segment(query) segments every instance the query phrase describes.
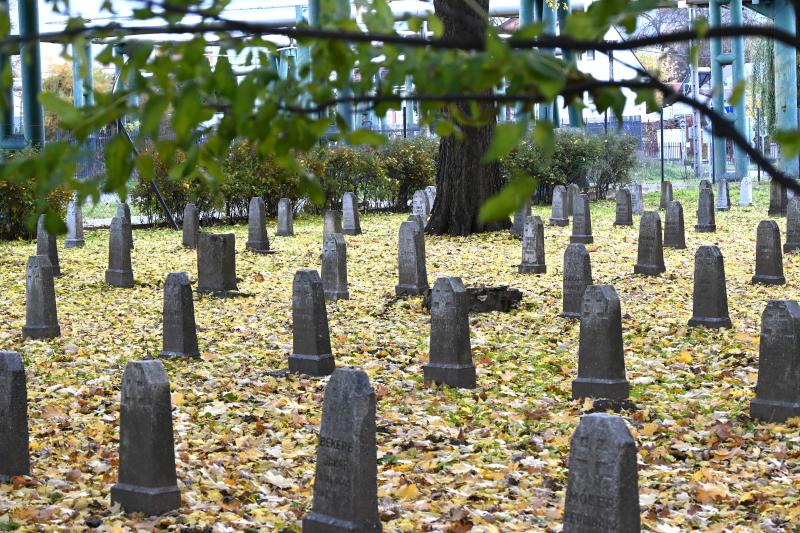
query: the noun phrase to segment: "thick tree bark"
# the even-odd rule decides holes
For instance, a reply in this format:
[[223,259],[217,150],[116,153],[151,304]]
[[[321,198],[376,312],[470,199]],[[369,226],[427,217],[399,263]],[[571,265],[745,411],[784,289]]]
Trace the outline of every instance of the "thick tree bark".
[[[481,164],[481,158],[490,145],[496,120],[493,112],[491,122],[479,128],[465,127],[463,138],[459,140],[452,136],[441,138],[437,170],[437,193],[430,220],[426,229],[429,234],[462,236],[478,232],[496,230],[511,227],[508,219],[482,226],[478,221],[479,211],[484,202],[500,191],[503,185],[499,164],[493,163],[486,165]],[[483,43],[488,21],[476,13],[462,0],[434,0],[435,13],[444,23],[444,39],[457,39],[479,44]],[[489,0],[475,0],[488,13]],[[465,102],[458,107],[469,116],[469,103]]]

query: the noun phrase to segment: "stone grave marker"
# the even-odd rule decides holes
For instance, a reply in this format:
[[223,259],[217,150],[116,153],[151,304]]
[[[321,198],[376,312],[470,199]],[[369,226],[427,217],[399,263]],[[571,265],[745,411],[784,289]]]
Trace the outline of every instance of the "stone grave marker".
[[557,185],[553,191],[551,216],[548,223],[553,226],[559,226],[563,227],[569,225],[569,221],[567,207],[567,189],[562,185]]
[[235,258],[235,234],[214,234],[200,231],[198,239],[197,257],[198,273],[198,284],[197,291],[201,293],[221,293],[237,290],[237,284]]
[[266,225],[266,212],[264,200],[260,197],[255,197],[250,200],[248,215],[248,240],[246,243],[246,249],[254,253],[267,254],[276,252],[270,249],[270,245]]
[[416,190],[412,198],[412,214],[417,215],[422,217],[426,223],[430,214],[430,207],[428,197],[423,190]]
[[580,324],[578,364],[578,378],[572,382],[572,399],[592,398],[616,400],[627,400],[629,392],[629,384],[626,378],[622,334],[620,301],[614,288],[609,285],[592,285],[586,288],[583,297]]
[[781,183],[773,179],[770,183],[770,200],[768,212],[768,216],[774,216],[779,217],[786,216],[788,198],[787,197],[787,190]]
[[396,297],[423,295],[429,288],[427,276],[424,234],[416,221],[409,220],[401,224],[399,232],[398,261],[399,281],[395,288]]
[[129,243],[130,248],[133,250],[134,246],[132,230],[132,220],[130,208],[128,204],[124,203],[119,203],[117,206],[116,217],[123,218],[126,224],[122,227],[127,234],[127,239]]
[[699,190],[706,189],[712,190],[712,184],[710,180],[705,179],[700,181],[699,186]]
[[359,202],[354,192],[345,192],[342,199],[343,211],[343,233],[347,235],[360,235],[362,232],[360,224],[359,211]]
[[334,210],[325,210],[323,217],[323,240],[327,235],[336,233],[341,234],[343,233],[342,222],[342,216],[341,212]]
[[293,347],[292,353],[289,357],[289,368],[290,372],[316,376],[323,376],[331,374],[335,368],[335,361],[332,353],[328,321],[322,280],[316,270],[310,269],[301,269],[296,272],[293,282],[292,293]]
[[588,196],[580,193],[575,199],[574,197],[572,234],[570,238],[570,243],[592,244],[593,240],[591,219],[590,204]]
[[131,247],[128,241],[130,234],[128,230],[129,225],[123,217],[113,217],[109,231],[109,253],[108,268],[105,272],[105,282],[111,286],[123,288],[130,288],[134,286],[134,279],[131,262]]
[[365,372],[354,368],[339,368],[332,375],[325,389],[322,418],[317,448],[316,471],[314,483],[312,511],[303,518],[302,533],[380,533],[382,528],[378,510],[377,484],[376,399],[374,391]]
[[476,373],[472,358],[468,312],[469,306],[467,292],[460,278],[456,277],[443,277],[436,280],[432,293],[430,343],[429,363],[424,366],[424,381],[438,383],[458,388],[476,388]]
[[58,321],[52,266],[49,259],[46,255],[29,256],[26,271],[26,321],[22,331],[23,337],[35,339],[46,339],[59,337],[61,333]]
[[571,318],[580,318],[581,314],[583,295],[586,288],[592,284],[592,278],[590,256],[585,246],[581,244],[569,244],[565,250],[563,266],[563,310],[560,316]]
[[745,176],[742,180],[740,185],[740,189],[739,206],[752,206],[752,181],[749,176]]
[[67,230],[67,235],[64,244],[65,248],[83,247],[85,245],[82,208],[81,204],[76,198],[68,203],[66,220]]
[[776,222],[771,220],[764,220],[759,223],[757,230],[756,257],[756,265],[755,274],[752,279],[753,283],[767,284],[772,285],[781,285],[786,283],[783,268],[781,246],[780,231]]
[[512,235],[520,239],[523,238],[525,222],[528,216],[531,216],[531,201],[526,199],[526,202],[515,211],[511,231]]
[[158,360],[128,362],[124,372],[121,399],[120,420],[119,468],[118,481],[111,489],[111,502],[119,504],[126,513],[142,513],[146,516],[158,515],[180,508],[180,490],[177,485],[170,392],[169,381],[163,364]]
[[660,204],[659,209],[665,209],[668,205],[673,199],[673,189],[671,181],[662,181],[661,184],[661,191]]
[[0,481],[7,484],[13,476],[30,475],[29,442],[29,436],[27,410],[27,394],[25,369],[19,353],[7,351],[0,351]]
[[699,192],[699,196],[697,214],[697,223],[695,227],[695,232],[715,232],[716,230],[714,206],[714,196],[711,188],[701,188]]
[[519,273],[524,274],[532,273],[537,274],[541,274],[546,273],[546,268],[544,244],[544,227],[541,218],[537,216],[531,217],[530,215],[526,220],[524,231],[522,247],[522,261],[518,268]]
[[730,208],[730,199],[728,181],[723,178],[717,181],[717,194],[716,198],[717,202],[716,207],[718,211],[728,211]]
[[637,262],[634,268],[634,273],[650,276],[656,276],[666,271],[663,255],[663,250],[661,221],[658,212],[651,211],[643,213],[640,224],[638,247]]
[[407,220],[415,222],[423,233],[424,234],[426,223],[422,216],[418,215],[410,214]]
[[50,233],[46,230],[45,223],[45,215],[39,215],[37,226],[37,238],[36,255],[46,255],[50,260],[54,277],[60,277],[62,274],[60,267],[56,235]]
[[431,212],[434,206],[437,190],[435,186],[427,186],[424,190],[428,198],[428,204]]
[[633,224],[632,201],[630,191],[623,188],[616,191],[616,217],[614,225],[619,226],[632,226]]
[[795,196],[788,202],[787,215],[787,222],[786,241],[783,247],[784,253],[794,253],[800,251],[800,197]]
[[323,245],[322,262],[322,281],[326,300],[335,301],[349,298],[347,271],[347,261],[346,242],[344,236],[340,233],[333,233],[325,236]]
[[288,198],[280,198],[278,205],[278,217],[277,224],[278,226],[276,235],[282,237],[294,236],[293,223],[293,202]]
[[580,187],[576,184],[572,184],[568,185],[567,190],[567,210],[568,216],[573,216],[575,213],[575,207],[576,201],[581,194]]
[[723,254],[717,246],[700,246],[695,255],[693,302],[693,314],[688,323],[689,326],[705,326],[711,328],[729,328],[733,326],[729,317]]
[[644,211],[644,201],[641,183],[633,182],[630,187],[631,195],[631,199],[632,211],[633,215],[642,215]]
[[184,272],[174,272],[167,275],[164,287],[163,316],[163,337],[161,357],[169,358],[176,357],[200,357],[199,353],[192,290],[188,275]]
[[667,208],[665,217],[664,238],[663,246],[678,249],[686,249],[685,236],[685,229],[682,205],[677,201],[672,201]]
[[199,212],[195,204],[190,203],[185,206],[183,215],[182,228],[182,245],[187,248],[192,249],[196,249],[197,247],[198,237],[200,229],[199,220]]

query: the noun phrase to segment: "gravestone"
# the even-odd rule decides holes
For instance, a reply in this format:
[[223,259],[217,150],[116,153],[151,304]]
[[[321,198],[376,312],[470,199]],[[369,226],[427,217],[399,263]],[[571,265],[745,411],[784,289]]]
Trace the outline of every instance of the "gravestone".
[[248,220],[248,240],[246,243],[246,249],[254,253],[267,254],[275,253],[270,248],[270,244],[266,227],[266,212],[264,200],[260,197],[253,197],[249,203]]
[[328,321],[322,280],[316,270],[308,269],[301,269],[296,272],[293,282],[292,293],[293,349],[288,362],[290,372],[316,376],[323,376],[331,374],[335,368],[335,361],[332,353]]
[[132,230],[132,219],[129,205],[125,203],[119,203],[117,206],[116,217],[123,218],[126,223],[123,228],[127,233],[127,237],[131,250],[134,246]]
[[343,233],[341,212],[334,210],[325,210],[323,217],[323,239],[330,234],[341,234]]
[[293,225],[293,202],[288,198],[280,198],[278,205],[277,230],[276,235],[281,237],[294,236]]
[[748,176],[746,176],[741,180],[740,189],[739,206],[752,206],[752,179]]
[[424,190],[428,198],[428,204],[431,212],[433,209],[437,192],[437,188],[434,186],[426,186]]
[[682,205],[677,201],[672,201],[667,208],[665,217],[664,238],[663,246],[678,249],[686,249],[685,236],[685,229]]
[[27,394],[25,369],[19,353],[7,351],[0,351],[0,482],[8,483],[13,476],[30,475],[28,418],[27,417]]
[[326,300],[335,301],[343,299],[349,299],[348,283],[347,276],[347,264],[346,243],[344,237],[341,233],[333,233],[325,236],[323,245],[322,260],[322,281]]
[[614,225],[621,226],[633,226],[632,211],[632,201],[630,192],[625,188],[617,190],[616,195],[616,217]]
[[586,288],[592,285],[592,278],[590,256],[584,245],[580,244],[569,244],[565,250],[563,266],[563,310],[560,316],[571,318],[580,318],[581,314],[583,295]]
[[730,203],[729,188],[727,180],[722,178],[717,181],[717,192],[716,201],[717,199],[716,209],[719,211],[728,211],[730,208]]
[[557,185],[553,191],[551,216],[549,220],[549,224],[555,226],[569,226],[569,221],[567,209],[567,189],[562,185]]
[[644,211],[644,201],[641,183],[633,182],[630,187],[632,211],[633,215],[642,215]]
[[624,400],[628,398],[630,384],[626,381],[622,333],[620,301],[614,288],[609,285],[592,285],[587,287],[583,296],[580,323],[578,366],[578,378],[572,382],[572,399],[581,399],[586,397],[616,400]]
[[124,373],[121,396],[120,417],[119,466],[118,481],[111,489],[111,504],[118,503],[126,513],[142,513],[146,516],[158,515],[180,508],[180,490],[177,485],[170,390],[170,386],[165,368],[159,360],[127,362]]
[[59,337],[61,333],[58,321],[52,266],[49,259],[46,255],[37,255],[29,257],[26,270],[26,321],[22,331],[23,337],[35,339],[46,339]]
[[800,251],[800,197],[796,196],[788,201],[787,216],[787,222],[786,241],[783,247],[784,253],[792,253]]
[[420,231],[424,233],[426,223],[422,216],[413,214],[408,217],[407,221],[412,221],[416,223],[420,229]]
[[788,198],[787,197],[787,190],[782,184],[775,179],[772,179],[770,183],[770,200],[768,212],[768,216],[774,216],[779,217],[786,216]]
[[750,403],[750,417],[769,422],[785,422],[788,418],[800,417],[800,307],[795,300],[771,300],[767,305],[762,315],[759,349],[758,376],[755,399]]
[[634,273],[652,276],[656,276],[666,271],[663,255],[662,230],[660,217],[657,212],[644,212],[640,221],[640,226],[637,258],[637,262],[634,268]]
[[182,228],[182,245],[187,248],[192,249],[196,249],[197,247],[198,237],[200,229],[199,220],[199,212],[195,204],[190,203],[185,206],[183,215]]
[[130,288],[134,286],[134,278],[131,263],[131,248],[128,241],[130,234],[127,229],[128,225],[124,218],[118,217],[113,217],[109,231],[109,253],[108,268],[105,273],[105,282],[112,286],[123,288]]
[[62,275],[58,255],[57,239],[55,235],[48,232],[45,226],[45,215],[40,215],[38,219],[37,228],[37,238],[36,255],[46,255],[50,260],[52,267],[53,276],[58,277]]
[[438,383],[458,388],[476,388],[476,372],[472,360],[468,311],[469,303],[467,292],[460,278],[456,277],[443,277],[436,280],[432,293],[429,363],[424,366],[424,381]]
[[594,413],[583,416],[570,441],[569,468],[564,513],[563,533],[598,533],[602,532],[637,533],[641,531],[636,444],[621,417],[603,413]]
[[398,259],[399,282],[395,289],[397,297],[421,295],[425,294],[429,287],[426,266],[425,242],[424,235],[417,222],[409,220],[401,224],[399,232]]
[[576,184],[572,183],[567,188],[567,210],[568,216],[573,216],[575,212],[575,207],[576,201],[581,194],[580,187]]
[[522,247],[522,261],[518,268],[519,273],[526,274],[530,273],[539,274],[546,273],[546,268],[544,244],[544,227],[541,218],[537,216],[533,217],[529,216],[526,220],[524,231]]
[[76,199],[74,199],[67,204],[67,213],[66,217],[67,235],[64,244],[65,248],[83,247],[85,245],[82,208],[81,203]]
[[360,224],[358,200],[354,192],[345,192],[342,199],[343,211],[342,226],[344,235],[360,235],[362,232]]
[[779,228],[776,222],[771,220],[764,220],[759,223],[757,230],[756,257],[756,265],[755,274],[751,282],[772,285],[778,285],[785,284],[786,281],[784,276],[782,258],[780,234]]
[[163,336],[161,357],[169,358],[176,357],[200,357],[199,353],[192,290],[187,272],[174,272],[167,275],[164,287],[163,316]]
[[659,209],[665,209],[668,205],[673,199],[673,190],[672,185],[670,181],[662,181],[661,184],[661,189],[660,204]]
[[693,302],[693,314],[688,323],[689,326],[705,326],[711,328],[729,328],[733,326],[729,317],[723,254],[717,246],[700,246],[695,255]]
[[197,257],[198,273],[198,284],[197,291],[201,293],[215,292],[220,293],[237,290],[236,268],[235,261],[235,234],[214,234],[200,231],[198,239]]
[[570,238],[570,243],[592,244],[593,240],[591,220],[590,205],[588,196],[580,193],[574,200],[573,210],[574,212],[572,230],[572,234]]
[[428,197],[423,190],[418,190],[414,192],[412,199],[412,214],[421,216],[426,223],[430,214],[430,206]]
[[716,232],[714,201],[714,196],[713,191],[709,188],[701,188],[699,192],[699,196],[697,212],[697,223],[694,228],[696,232]]
[[699,190],[707,189],[712,190],[712,184],[710,180],[705,179],[700,181],[699,186]]
[[531,200],[526,200],[524,204],[515,210],[511,231],[512,235],[522,240],[523,237],[526,220],[531,214]]
[[376,533],[383,531],[378,510],[377,483],[376,397],[365,371],[353,368],[340,368],[333,373],[325,389],[321,422],[317,448],[316,473],[314,482],[312,512],[303,518],[302,533]]

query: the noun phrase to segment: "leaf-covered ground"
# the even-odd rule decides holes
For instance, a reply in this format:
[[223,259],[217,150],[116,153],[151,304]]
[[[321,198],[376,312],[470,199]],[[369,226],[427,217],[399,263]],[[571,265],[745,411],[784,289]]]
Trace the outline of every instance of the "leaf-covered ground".
[[[166,230],[135,230],[135,289],[113,289],[103,285],[108,232],[89,231],[85,249],[60,250],[63,276],[56,283],[62,338],[48,342],[23,340],[25,262],[36,246],[27,242],[0,243],[0,349],[21,351],[27,366],[32,475],[0,488],[0,523],[10,521],[27,530],[83,530],[99,524],[109,532],[166,528],[189,531],[300,530],[300,517],[311,507],[315,450],[325,379],[269,375],[286,367],[291,345],[291,282],[297,268],[319,268],[321,220],[305,216],[296,221],[296,238],[275,238],[276,256],[245,253],[246,226],[236,226],[238,273],[245,296],[225,299],[201,296],[195,302],[202,360],[165,361],[172,387],[178,476],[184,502],[180,512],[157,518],[126,517],[109,504],[109,490],[116,479],[120,385],[125,362],[154,356],[160,352],[162,289],[167,272],[186,271],[196,278],[196,253],[181,248],[179,234]],[[546,227],[547,275],[517,275],[521,244],[504,232],[461,238],[427,237],[428,276],[461,275],[467,285],[512,285],[525,291],[522,307],[512,313],[471,316],[472,340],[479,387],[473,391],[425,387],[421,369],[427,358],[429,319],[418,299],[394,300],[397,230],[405,215],[363,216],[364,235],[347,238],[351,300],[327,304],[336,364],[359,366],[367,371],[378,396],[379,507],[386,531],[544,531],[561,529],[569,439],[586,405],[570,400],[570,383],[575,378],[579,323],[560,319],[562,256],[571,228]],[[770,425],[751,421],[747,415],[756,381],[760,316],[769,299],[798,298],[800,255],[784,256],[788,284],[778,287],[752,286],[756,223],[766,216],[766,189],[758,188],[755,206],[717,214],[717,234],[694,234],[696,191],[675,192],[684,205],[688,250],[666,250],[667,273],[655,279],[632,275],[639,227],[613,227],[613,202],[592,203],[595,243],[590,248],[595,282],[613,284],[622,301],[627,370],[637,411],[624,414],[639,448],[639,479],[643,526],[649,530],[792,531],[800,521],[800,424]],[[725,255],[732,330],[689,329],[694,250],[703,243],[717,243]],[[550,209],[534,209],[546,220]],[[648,195],[647,205],[657,205],[657,197]]]

